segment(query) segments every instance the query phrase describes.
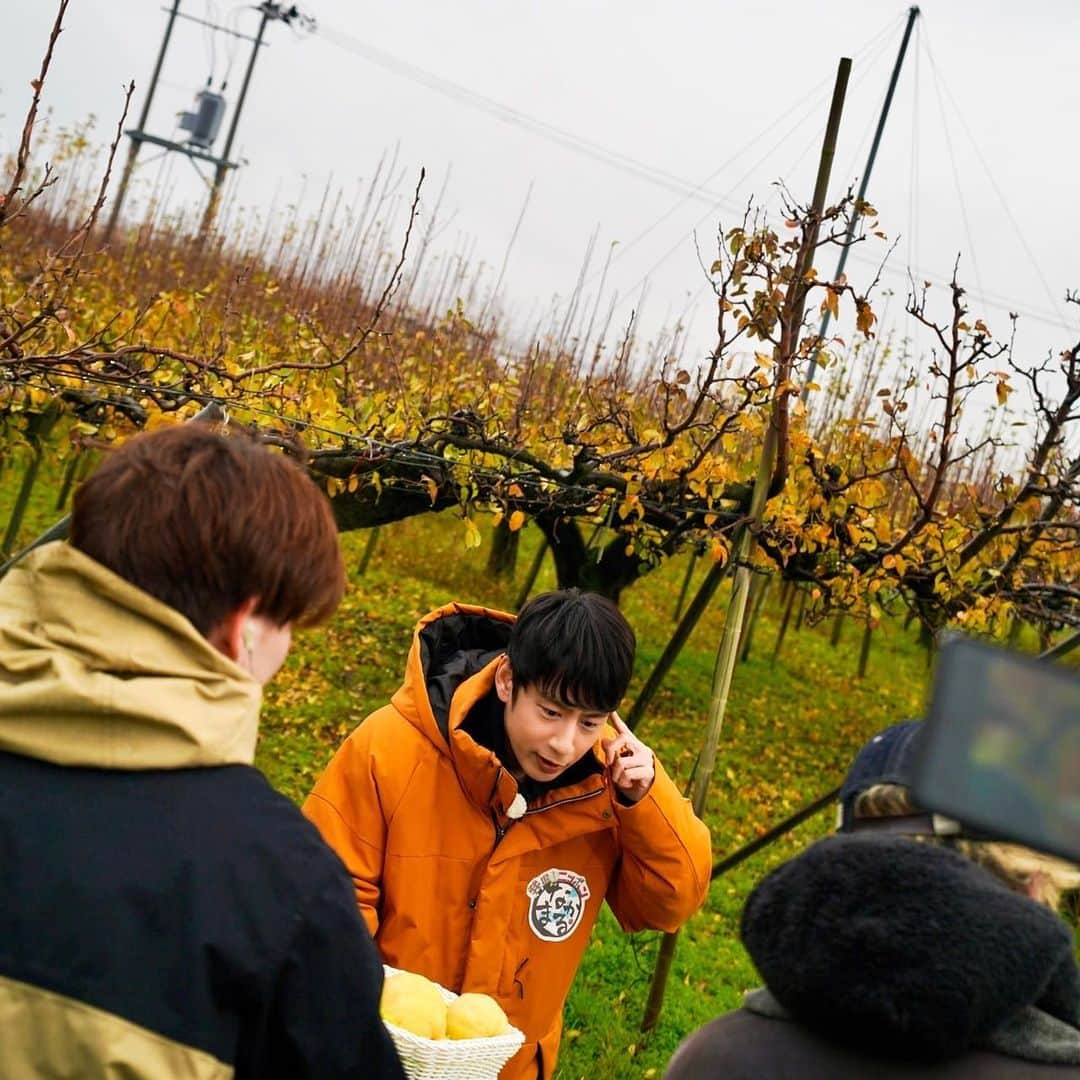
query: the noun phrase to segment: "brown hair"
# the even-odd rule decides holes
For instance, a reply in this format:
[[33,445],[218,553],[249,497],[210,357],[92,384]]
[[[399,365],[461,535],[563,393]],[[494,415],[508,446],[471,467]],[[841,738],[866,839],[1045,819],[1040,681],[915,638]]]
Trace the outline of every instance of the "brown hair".
[[[1031,884],[1034,897],[1055,911],[1059,910],[1062,893],[1080,888],[1080,868],[1061,859],[1010,842],[974,840],[960,836],[940,836],[914,835],[912,839],[949,847],[981,866],[1015,891],[1027,893]],[[905,786],[893,784],[877,784],[858,795],[854,807],[856,819],[899,817],[920,813]]]
[[204,636],[247,599],[258,597],[257,612],[276,624],[312,624],[327,618],[338,605],[344,586],[344,570],[336,526],[327,500],[299,465],[243,433],[225,435],[209,425],[193,422],[137,436],[109,455],[99,469],[80,486],[74,497],[70,540],[74,546],[131,583],[185,615]]

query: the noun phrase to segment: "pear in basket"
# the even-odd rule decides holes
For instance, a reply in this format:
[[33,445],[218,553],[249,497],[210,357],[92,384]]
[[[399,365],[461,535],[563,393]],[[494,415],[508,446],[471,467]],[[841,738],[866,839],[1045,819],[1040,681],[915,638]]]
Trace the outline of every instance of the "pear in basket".
[[480,993],[465,993],[456,998],[447,1008],[446,1034],[449,1039],[467,1039],[499,1036],[508,1033],[511,1027],[507,1017],[497,1002],[488,995]]
[[447,1007],[437,985],[418,973],[398,972],[385,978],[380,1006],[380,1016],[386,1021],[420,1036],[432,1039],[444,1039],[447,1032]]

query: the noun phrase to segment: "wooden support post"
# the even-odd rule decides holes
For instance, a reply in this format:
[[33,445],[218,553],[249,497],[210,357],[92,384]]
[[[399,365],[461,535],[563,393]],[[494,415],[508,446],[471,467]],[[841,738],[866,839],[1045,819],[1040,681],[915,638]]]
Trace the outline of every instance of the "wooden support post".
[[794,587],[794,583],[787,583],[791,586],[788,590],[781,623],[772,655],[774,661],[779,658],[782,647],[790,621],[796,598],[801,591]]
[[505,579],[514,577],[521,530],[512,531],[504,519],[492,529],[492,542],[486,566],[487,576],[494,579]]
[[61,511],[67,503],[80,463],[81,456],[84,452],[80,446],[74,446],[70,456],[65,465],[60,488],[54,510]]
[[[777,419],[782,397],[774,398],[773,414],[766,430],[745,527],[731,559],[736,566],[731,598],[716,658],[707,722],[691,800],[695,814],[703,817],[728,699],[749,592],[752,559],[756,542],[755,526],[760,520],[767,500],[775,466],[779,459],[780,441]],[[806,294],[805,279],[817,241],[817,224],[821,219],[851,65],[850,59],[842,58],[839,65],[810,213],[810,222],[804,233],[782,314],[793,356],[797,348]],[[659,1018],[678,933],[666,934],[661,945],[641,1025],[641,1031],[651,1031]]]
[[368,531],[368,537],[357,570],[357,577],[363,577],[368,568],[376,547],[379,541],[381,529],[380,526],[373,526]]
[[534,586],[549,546],[546,537],[542,537],[531,566],[514,605],[514,610],[519,611],[525,604]]
[[730,563],[714,563],[707,574],[652,671],[624,720],[632,730],[636,730],[656,693],[728,571]]
[[748,601],[751,605],[749,618],[744,626],[740,645],[739,662],[745,662],[749,657],[758,620],[767,594],[771,584],[771,577],[755,573],[751,588],[751,596]]
[[800,591],[799,603],[795,630],[798,631],[802,629],[805,616],[805,612],[808,596],[808,591],[804,589]]
[[686,571],[681,589],[673,615],[673,621],[678,624],[688,593],[696,563],[699,556],[697,545],[692,550],[688,561]]
[[59,407],[50,403],[39,413],[27,414],[26,437],[31,450],[31,456],[24,473],[0,548],[5,557],[10,554],[21,527],[38,474],[44,453],[44,444],[61,414]]
[[864,628],[861,642],[857,673],[857,677],[861,679],[865,677],[869,657],[870,653],[873,629],[869,621]]

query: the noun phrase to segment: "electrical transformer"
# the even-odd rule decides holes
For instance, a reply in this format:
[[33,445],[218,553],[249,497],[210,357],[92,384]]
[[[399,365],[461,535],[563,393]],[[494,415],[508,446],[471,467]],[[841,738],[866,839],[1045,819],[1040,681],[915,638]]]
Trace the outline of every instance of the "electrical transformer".
[[194,111],[180,113],[180,128],[190,132],[189,143],[200,148],[209,149],[219,130],[226,106],[224,97],[220,94],[204,89],[197,94]]

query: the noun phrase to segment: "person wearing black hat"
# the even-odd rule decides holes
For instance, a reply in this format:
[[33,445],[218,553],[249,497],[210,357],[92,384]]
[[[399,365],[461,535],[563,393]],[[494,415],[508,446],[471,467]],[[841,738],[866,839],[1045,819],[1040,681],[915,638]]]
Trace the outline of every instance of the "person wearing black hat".
[[[920,742],[921,721],[910,720],[895,724],[870,739],[859,752],[841,788],[838,827],[839,832],[892,833],[953,849],[990,872],[1011,889],[1025,894],[1057,912],[1062,892],[1080,888],[1080,870],[1072,864],[917,807],[910,794]],[[1041,834],[1039,804],[1015,779],[989,765],[980,769],[997,804],[997,814],[1008,818],[1017,829],[1025,823],[1027,833]],[[969,802],[975,793],[966,792]]]
[[922,812],[907,796],[920,723],[911,721],[891,727],[868,741],[856,758],[841,791],[840,834],[818,842],[768,875],[749,896],[741,920],[741,937],[766,986],[746,995],[743,1008],[706,1024],[680,1045],[665,1074],[666,1080],[809,1078],[890,1080],[915,1076],[941,1080],[1080,1077],[1080,973],[1074,955],[1073,933],[1054,911],[1060,890],[1080,885],[1080,873],[1058,860],[971,833],[947,818]]

